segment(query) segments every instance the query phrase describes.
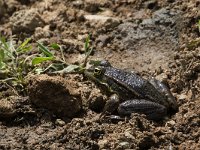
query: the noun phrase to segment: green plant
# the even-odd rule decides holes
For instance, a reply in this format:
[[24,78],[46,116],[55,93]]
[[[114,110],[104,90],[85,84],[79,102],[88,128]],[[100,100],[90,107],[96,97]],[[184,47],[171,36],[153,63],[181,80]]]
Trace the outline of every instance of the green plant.
[[[89,35],[86,39],[84,47],[85,51],[85,58],[83,64],[76,65],[72,64],[68,64],[65,59],[63,51],[62,46],[58,44],[52,44],[48,47],[37,41],[38,51],[34,54],[27,55],[29,51],[33,50],[32,46],[29,44],[31,40],[30,38],[26,39],[25,41],[18,45],[12,37],[8,40],[7,41],[4,37],[0,37],[0,81],[5,83],[20,92],[25,92],[26,90],[25,76],[27,76],[29,72],[38,74],[45,73],[81,73],[85,70],[86,64],[88,61],[88,57],[91,55],[92,49],[90,45],[90,37]],[[56,51],[60,51],[61,55],[61,57],[55,56],[52,51]]]
[[35,54],[28,55],[28,51],[29,53],[33,49],[31,45],[29,44],[31,40],[30,38],[26,39],[25,41],[20,44],[17,44],[14,38],[12,37],[8,40],[5,39],[5,37],[0,37],[0,82],[2,82],[15,89],[16,91],[21,92],[25,92],[26,90],[26,84],[25,77],[28,73],[33,72],[37,70],[39,70],[39,66],[36,64],[39,64],[43,62],[51,60],[51,61],[55,59],[55,56],[46,48],[40,43],[38,41],[38,49],[39,51]]
[[[55,46],[59,49],[61,50],[62,58],[62,60],[60,61],[58,58],[57,60],[61,62],[64,64],[65,64],[66,67],[63,66],[63,69],[57,69],[55,66],[54,69],[55,70],[54,73],[60,73],[64,74],[69,73],[83,73],[85,69],[86,65],[88,61],[88,59],[91,54],[93,50],[93,49],[90,44],[90,36],[89,34],[86,38],[84,45],[84,50],[85,58],[82,64],[77,65],[71,64],[67,64],[64,58],[64,56],[63,52],[61,48],[62,47],[56,44],[53,46]],[[52,63],[51,66],[53,65]]]
[[198,25],[199,33],[200,31],[200,20],[198,20],[197,27]]
[[41,66],[41,63],[48,61],[52,61],[56,59],[53,53],[46,47],[41,43],[37,42],[38,46],[38,49],[40,53],[37,53],[37,57],[36,55],[32,60],[32,65],[36,68],[34,69],[35,73],[39,74],[44,73],[53,65],[51,63],[48,67],[44,66]]
[[85,42],[84,47],[85,55],[85,59],[83,65],[83,67],[85,67],[88,61],[88,59],[91,54],[93,50],[93,49],[90,45],[90,36],[92,35],[88,35]]
[[25,40],[25,41],[18,45],[14,40],[15,39],[11,37],[7,42],[4,37],[0,37],[0,81],[11,85],[17,88],[23,89],[25,83],[24,76],[30,71],[31,67],[27,62],[27,59],[22,55],[25,53],[31,50],[32,48],[33,47],[29,45],[29,43],[31,39],[29,38]]
[[[67,63],[64,56],[63,50],[61,45],[57,44],[54,43],[47,47],[48,46],[45,46],[41,43],[37,42],[38,44],[38,48],[40,53],[36,54],[38,55],[32,59],[32,64],[35,68],[35,73],[39,74],[44,73],[59,73],[61,70],[66,69],[70,72],[74,69],[76,68],[72,67],[77,65],[72,65]],[[54,55],[52,52],[53,50],[56,51],[60,51],[62,57]],[[45,65],[41,65],[41,63],[48,61],[50,62]],[[69,67],[69,69],[66,68]]]

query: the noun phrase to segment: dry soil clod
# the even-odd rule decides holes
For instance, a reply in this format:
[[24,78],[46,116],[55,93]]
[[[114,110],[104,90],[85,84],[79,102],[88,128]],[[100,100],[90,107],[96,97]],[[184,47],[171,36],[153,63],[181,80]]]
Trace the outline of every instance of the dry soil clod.
[[28,91],[30,99],[30,100],[34,105],[38,107],[42,107],[48,109],[59,116],[66,117],[73,117],[81,110],[82,106],[82,102],[80,96],[78,92],[76,92],[76,88],[72,85],[65,79],[61,77],[55,76],[57,77],[51,77],[47,75],[35,75],[37,76],[33,76],[29,77],[28,82],[29,80]]

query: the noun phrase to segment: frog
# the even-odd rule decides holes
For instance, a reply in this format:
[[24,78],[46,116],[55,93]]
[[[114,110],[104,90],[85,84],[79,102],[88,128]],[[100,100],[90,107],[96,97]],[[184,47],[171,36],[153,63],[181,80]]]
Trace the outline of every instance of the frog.
[[142,77],[136,73],[132,71],[127,71],[123,69],[114,68],[107,60],[103,60],[96,64],[93,65],[84,71],[84,75],[99,85],[109,93],[110,93],[110,98],[106,102],[102,112],[99,117],[102,118],[109,114],[111,115],[113,112],[117,111],[120,116],[129,116],[133,113],[145,114],[147,118],[151,120],[156,120],[156,121],[164,119],[167,115],[178,111],[178,105],[176,100],[170,90],[165,84],[158,80],[153,77],[146,79]]

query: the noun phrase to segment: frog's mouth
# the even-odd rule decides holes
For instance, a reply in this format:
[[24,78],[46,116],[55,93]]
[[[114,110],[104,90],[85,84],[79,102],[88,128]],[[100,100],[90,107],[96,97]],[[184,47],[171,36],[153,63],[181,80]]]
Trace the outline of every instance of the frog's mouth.
[[93,71],[90,69],[84,71],[84,75],[90,79],[99,83],[102,82],[100,80],[95,77]]
[[84,71],[84,75],[91,80],[106,87],[109,89],[110,89],[109,85],[105,82],[102,80],[97,78],[97,76],[96,78],[92,69],[88,69]]

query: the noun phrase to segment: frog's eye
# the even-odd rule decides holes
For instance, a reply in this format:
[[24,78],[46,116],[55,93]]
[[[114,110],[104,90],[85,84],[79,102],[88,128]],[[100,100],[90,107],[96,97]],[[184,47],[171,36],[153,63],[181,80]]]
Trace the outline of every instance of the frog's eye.
[[99,68],[95,68],[94,71],[94,75],[100,75],[101,73],[101,69]]

